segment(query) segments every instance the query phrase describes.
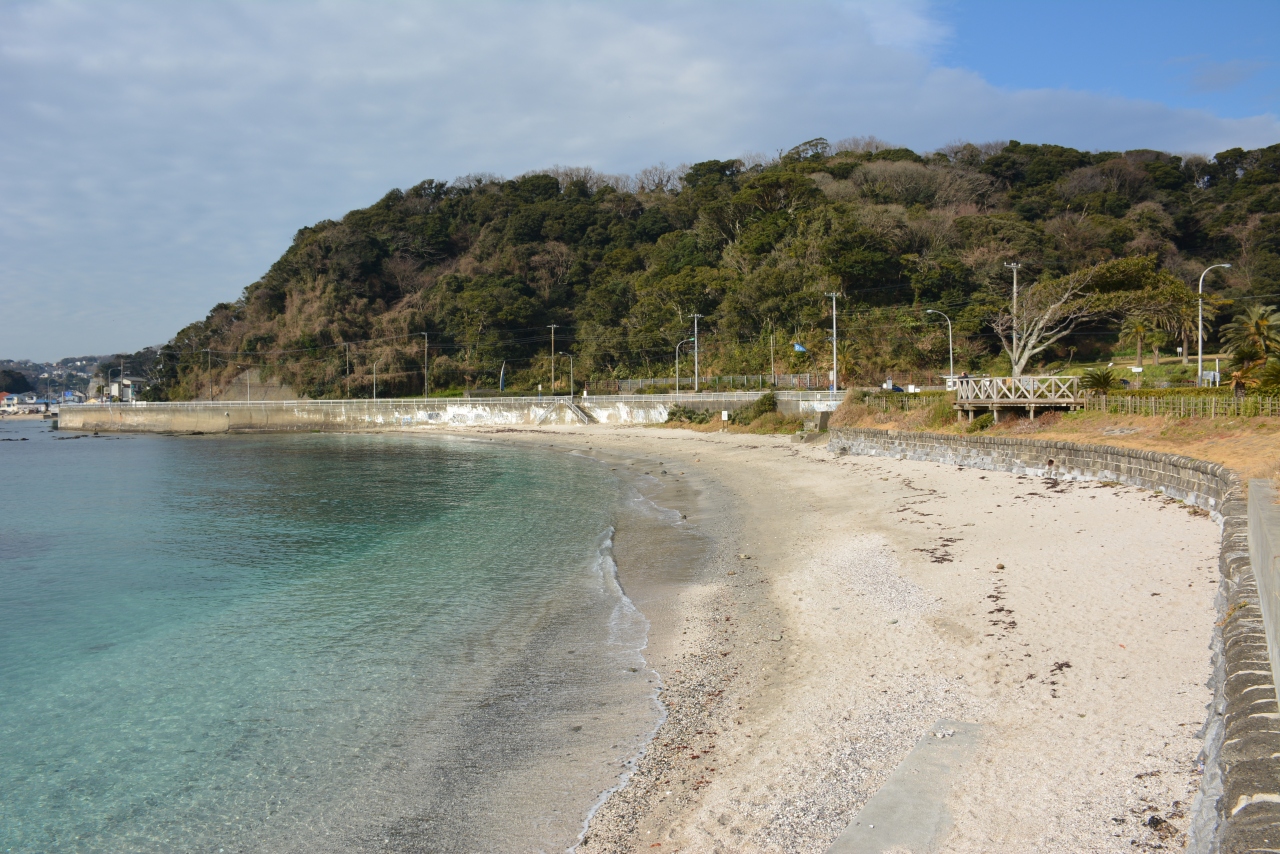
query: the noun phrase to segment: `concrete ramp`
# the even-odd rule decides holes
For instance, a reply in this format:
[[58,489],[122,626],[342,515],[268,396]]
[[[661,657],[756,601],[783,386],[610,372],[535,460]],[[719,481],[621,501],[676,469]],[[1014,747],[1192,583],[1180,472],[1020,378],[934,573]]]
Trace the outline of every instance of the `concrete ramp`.
[[980,725],[973,723],[942,720],[930,727],[877,793],[869,800],[851,825],[838,837],[828,854],[928,854],[937,850],[952,827],[947,801],[953,785],[975,754],[979,741]]

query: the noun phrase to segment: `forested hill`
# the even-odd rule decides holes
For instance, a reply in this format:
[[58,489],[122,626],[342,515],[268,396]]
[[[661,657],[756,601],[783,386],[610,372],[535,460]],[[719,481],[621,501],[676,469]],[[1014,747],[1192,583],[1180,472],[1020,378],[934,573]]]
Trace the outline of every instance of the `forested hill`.
[[[1151,150],[1091,153],[1047,144],[956,145],[926,156],[864,138],[832,146],[818,138],[768,162],[708,161],[678,170],[650,169],[634,177],[603,176],[584,169],[554,169],[508,181],[480,175],[448,184],[432,180],[388,193],[372,206],[300,230],[281,258],[236,303],[216,305],[207,318],[180,331],[166,349],[135,354],[130,369],[149,372],[157,381],[154,398],[190,399],[254,366],[314,397],[367,396],[376,364],[380,395],[422,394],[425,332],[433,389],[494,385],[505,361],[508,387],[548,382],[552,323],[556,350],[573,354],[578,379],[671,375],[676,345],[691,335],[698,314],[703,373],[769,373],[772,333],[779,371],[826,371],[832,292],[839,292],[841,372],[849,380],[879,381],[887,371],[946,366],[947,330],[926,308],[939,308],[954,318],[959,368],[980,369],[1000,353],[990,320],[1009,293],[1007,262],[1022,262],[1022,281],[1061,275],[1111,259],[1140,255],[1192,286],[1206,264],[1230,260],[1233,269],[1213,271],[1208,285],[1239,305],[1280,292],[1280,146],[1183,158]],[[1061,343],[1038,360],[1048,363],[1108,332],[1105,323]]]

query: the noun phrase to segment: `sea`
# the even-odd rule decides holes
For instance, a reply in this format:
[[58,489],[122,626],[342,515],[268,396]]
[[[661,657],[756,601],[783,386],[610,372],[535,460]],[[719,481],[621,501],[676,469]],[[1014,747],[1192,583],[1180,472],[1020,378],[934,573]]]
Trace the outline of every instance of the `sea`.
[[[640,544],[680,536],[680,515],[653,505],[639,481],[605,461],[559,451],[449,436],[342,434],[228,436],[90,435],[52,431],[47,421],[0,421],[0,852],[520,852],[573,850],[593,809],[624,780],[662,718],[659,676],[645,662],[648,622],[620,583],[613,543],[620,525]],[[645,561],[684,560],[690,551],[652,549]]]

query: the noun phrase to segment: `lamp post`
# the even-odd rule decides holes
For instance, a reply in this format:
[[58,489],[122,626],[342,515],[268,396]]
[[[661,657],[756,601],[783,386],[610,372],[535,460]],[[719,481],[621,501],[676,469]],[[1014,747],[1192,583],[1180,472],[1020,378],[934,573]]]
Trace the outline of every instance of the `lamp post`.
[[703,316],[695,313],[691,315],[694,320],[695,326],[693,339],[695,346],[694,387],[695,392],[699,391],[700,374],[699,363],[698,321]]
[[381,360],[376,360],[374,364],[372,373],[373,377],[373,400],[377,401],[377,367]]
[[572,400],[574,392],[574,359],[573,354],[570,353],[560,352],[559,355],[566,355],[570,360],[570,374],[569,395]]
[[679,392],[679,350],[682,345],[694,341],[693,337],[688,339],[684,339],[677,343],[675,350],[675,390],[678,395]]
[[831,387],[833,401],[838,390],[837,340],[837,331],[836,298],[840,295],[835,292],[830,292],[825,295],[832,299],[832,351],[833,365],[831,377]]
[[949,353],[949,360],[950,372],[949,379],[954,380],[954,355],[952,333],[952,326],[951,319],[944,313],[940,311],[930,309],[925,311],[928,314],[938,314],[946,319],[948,327]]
[[550,393],[554,398],[555,392],[555,334],[556,324],[551,324],[547,327],[551,329],[551,386]]
[[1209,271],[1215,268],[1231,268],[1230,264],[1224,263],[1210,266],[1204,270],[1199,278],[1198,293],[1198,315],[1197,338],[1197,387],[1201,386],[1203,381],[1203,285],[1205,277]]
[[775,335],[772,320],[770,323],[770,350],[771,372],[771,383],[775,388],[777,385],[777,378],[776,363],[774,353],[774,341]]

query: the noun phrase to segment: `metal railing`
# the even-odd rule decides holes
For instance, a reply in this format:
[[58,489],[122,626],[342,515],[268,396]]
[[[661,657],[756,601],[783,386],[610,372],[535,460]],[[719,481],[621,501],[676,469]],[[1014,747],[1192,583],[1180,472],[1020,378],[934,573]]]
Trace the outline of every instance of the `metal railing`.
[[1074,404],[1079,402],[1079,378],[1075,377],[1013,377],[961,378],[956,381],[957,402],[963,403],[972,402],[998,402],[1040,404]]

